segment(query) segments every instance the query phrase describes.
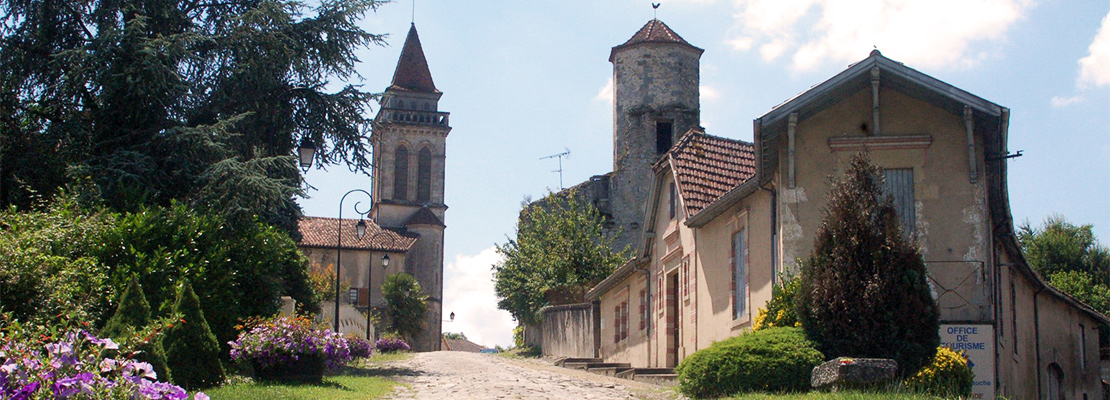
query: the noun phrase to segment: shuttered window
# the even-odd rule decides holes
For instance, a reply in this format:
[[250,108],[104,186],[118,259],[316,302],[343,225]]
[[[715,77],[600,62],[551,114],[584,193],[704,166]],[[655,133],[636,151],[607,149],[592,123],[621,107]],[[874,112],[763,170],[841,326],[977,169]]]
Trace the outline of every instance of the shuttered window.
[[910,167],[905,169],[888,169],[884,170],[884,192],[892,198],[894,207],[903,231],[909,237],[913,236],[915,224],[915,211],[914,190],[913,171]]

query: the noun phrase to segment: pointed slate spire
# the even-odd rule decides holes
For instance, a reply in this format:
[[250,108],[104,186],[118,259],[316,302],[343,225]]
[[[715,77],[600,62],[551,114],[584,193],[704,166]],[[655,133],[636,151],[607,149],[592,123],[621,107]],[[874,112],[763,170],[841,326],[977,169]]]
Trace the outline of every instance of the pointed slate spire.
[[669,43],[687,46],[700,52],[702,49],[696,47],[686,41],[660,20],[653,19],[648,22],[626,42],[612,48],[610,60],[611,62],[616,52],[622,49],[644,43]]
[[430,93],[440,93],[435,87],[414,23],[410,28],[398,62],[390,89]]

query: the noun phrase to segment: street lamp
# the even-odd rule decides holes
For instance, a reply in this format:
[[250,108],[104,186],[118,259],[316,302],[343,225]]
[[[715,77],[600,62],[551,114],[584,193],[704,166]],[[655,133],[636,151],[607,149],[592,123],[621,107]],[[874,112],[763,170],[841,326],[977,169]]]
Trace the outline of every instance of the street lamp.
[[[371,317],[372,295],[372,282],[371,278],[372,262],[368,264],[368,296],[366,328],[366,338],[369,342],[370,338]],[[390,258],[388,254],[384,254],[382,258],[382,265],[383,271],[387,269],[390,262]]]
[[[364,190],[360,189],[353,189],[344,194],[341,198],[339,205],[339,214],[337,234],[337,252],[336,269],[335,292],[334,329],[334,333],[339,333],[340,302],[341,268],[342,240],[341,242],[343,221],[342,216],[343,203],[346,197],[352,193],[359,192],[364,194],[372,200],[372,196]],[[360,215],[359,221],[356,225],[356,235],[360,241],[366,232],[366,224],[362,217],[366,215],[369,211],[359,211],[358,207],[361,202],[357,202],[354,206],[354,211]],[[302,168],[304,165],[303,151],[302,154]],[[302,141],[302,146],[304,145],[304,141]]]
[[303,172],[307,173],[308,169],[311,167],[316,149],[314,143],[307,138],[303,138],[300,143],[297,150],[298,150],[299,165]]

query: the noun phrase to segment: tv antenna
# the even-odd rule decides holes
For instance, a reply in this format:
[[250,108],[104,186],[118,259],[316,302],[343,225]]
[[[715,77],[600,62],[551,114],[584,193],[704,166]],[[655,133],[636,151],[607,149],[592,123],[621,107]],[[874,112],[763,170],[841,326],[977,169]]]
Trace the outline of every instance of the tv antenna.
[[559,162],[559,168],[556,170],[550,171],[559,173],[560,185],[560,190],[564,189],[563,184],[562,175],[563,169],[562,164],[563,156],[569,159],[570,153],[569,148],[564,148],[564,152],[548,156],[542,157],[539,159],[541,160],[545,159],[558,158]]

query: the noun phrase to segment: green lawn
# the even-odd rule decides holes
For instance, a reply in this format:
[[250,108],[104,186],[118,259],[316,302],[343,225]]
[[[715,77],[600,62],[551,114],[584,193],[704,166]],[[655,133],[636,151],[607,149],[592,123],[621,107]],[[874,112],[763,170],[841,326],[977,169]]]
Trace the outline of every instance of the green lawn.
[[365,361],[347,367],[341,375],[325,376],[321,383],[273,383],[247,382],[235,383],[203,391],[213,399],[248,400],[266,399],[283,400],[336,399],[340,400],[353,399],[363,400],[380,398],[393,392],[395,386],[401,384],[389,378],[399,372],[383,365],[391,361],[400,361],[413,356],[408,353],[396,353],[392,354],[377,354]]

